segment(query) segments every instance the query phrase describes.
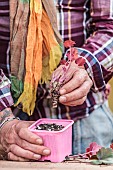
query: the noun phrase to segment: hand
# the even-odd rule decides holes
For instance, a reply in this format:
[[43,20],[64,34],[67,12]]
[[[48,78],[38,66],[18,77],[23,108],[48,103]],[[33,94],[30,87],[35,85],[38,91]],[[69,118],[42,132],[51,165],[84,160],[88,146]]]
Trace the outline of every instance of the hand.
[[2,128],[0,132],[0,142],[3,147],[8,154],[8,160],[21,161],[35,160],[39,160],[40,159],[42,155],[48,155],[50,154],[50,150],[47,147],[43,146],[43,142],[41,138],[28,130],[28,127],[34,122],[17,120],[16,119],[14,120],[9,122],[5,125]]
[[[60,90],[60,94],[61,96],[59,98],[59,102],[65,105],[70,106],[75,106],[83,104],[87,97],[88,91],[89,93],[91,86],[92,88],[93,83],[89,76],[87,72],[82,65],[82,67],[80,67],[73,61],[70,66],[68,71],[66,75],[66,78],[64,84]],[[58,66],[60,67],[55,71],[54,75],[62,74],[62,66]]]

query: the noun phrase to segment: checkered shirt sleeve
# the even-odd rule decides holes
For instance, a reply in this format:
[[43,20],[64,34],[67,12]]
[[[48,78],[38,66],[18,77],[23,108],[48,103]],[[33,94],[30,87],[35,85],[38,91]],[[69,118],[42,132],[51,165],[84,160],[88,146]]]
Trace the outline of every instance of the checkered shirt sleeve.
[[13,105],[13,101],[10,90],[10,83],[9,79],[5,76],[2,70],[0,68],[0,111],[4,110],[5,108],[10,107]]

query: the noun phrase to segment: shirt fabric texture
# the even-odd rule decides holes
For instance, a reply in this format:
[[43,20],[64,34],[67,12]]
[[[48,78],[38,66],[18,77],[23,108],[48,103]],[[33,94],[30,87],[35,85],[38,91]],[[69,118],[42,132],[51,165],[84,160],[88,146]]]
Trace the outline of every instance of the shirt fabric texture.
[[[92,0],[81,0],[77,1],[73,0],[55,0],[55,4],[57,9],[58,25],[59,30],[61,35],[62,35],[63,41],[70,39],[76,42],[76,46],[78,49],[79,55],[85,58],[86,62],[85,67],[89,75],[93,81],[93,86],[91,90],[88,94],[86,101],[82,105],[78,106],[72,107],[65,106],[59,103],[58,108],[54,110],[51,106],[51,99],[49,95],[49,89],[48,85],[39,85],[37,94],[37,98],[36,107],[33,116],[30,117],[31,120],[36,120],[39,118],[43,117],[62,118],[66,118],[75,120],[80,119],[87,116],[94,110],[104,103],[106,99],[105,92],[106,84],[111,78],[113,74],[112,70],[113,64],[113,0],[96,0],[98,1]],[[6,75],[10,74],[9,69],[9,63],[10,59],[9,54],[9,38],[10,40],[9,31],[9,11],[8,0],[3,0],[5,1],[0,0],[0,69],[2,69]],[[2,90],[1,85],[0,88],[0,100],[0,111],[9,106],[13,105],[13,100],[10,98],[9,104],[1,102],[5,97],[7,102],[7,94],[10,91]],[[1,72],[1,82],[3,76],[2,71]]]

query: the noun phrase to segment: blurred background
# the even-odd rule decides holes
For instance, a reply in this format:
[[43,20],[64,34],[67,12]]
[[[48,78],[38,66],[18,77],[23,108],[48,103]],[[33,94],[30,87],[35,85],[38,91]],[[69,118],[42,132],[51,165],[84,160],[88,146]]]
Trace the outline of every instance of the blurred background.
[[111,86],[111,90],[109,98],[109,105],[113,113],[113,77],[109,82]]

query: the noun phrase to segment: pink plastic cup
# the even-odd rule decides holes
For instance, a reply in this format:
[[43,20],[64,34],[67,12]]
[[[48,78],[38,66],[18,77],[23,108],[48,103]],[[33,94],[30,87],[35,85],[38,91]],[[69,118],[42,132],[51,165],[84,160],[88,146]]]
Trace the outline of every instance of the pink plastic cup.
[[[52,119],[42,118],[44,119],[40,119],[34,123],[29,127],[29,130],[42,138],[44,142],[44,145],[51,149],[51,154],[48,156],[42,156],[40,160],[41,161],[48,160],[52,162],[62,162],[65,158],[67,156],[71,154],[72,152],[72,125],[74,122],[73,120],[61,119]],[[41,124],[45,124],[43,123],[54,123],[58,125],[62,125],[65,127],[61,130],[59,131],[55,131],[37,130],[35,129],[37,125]]]

